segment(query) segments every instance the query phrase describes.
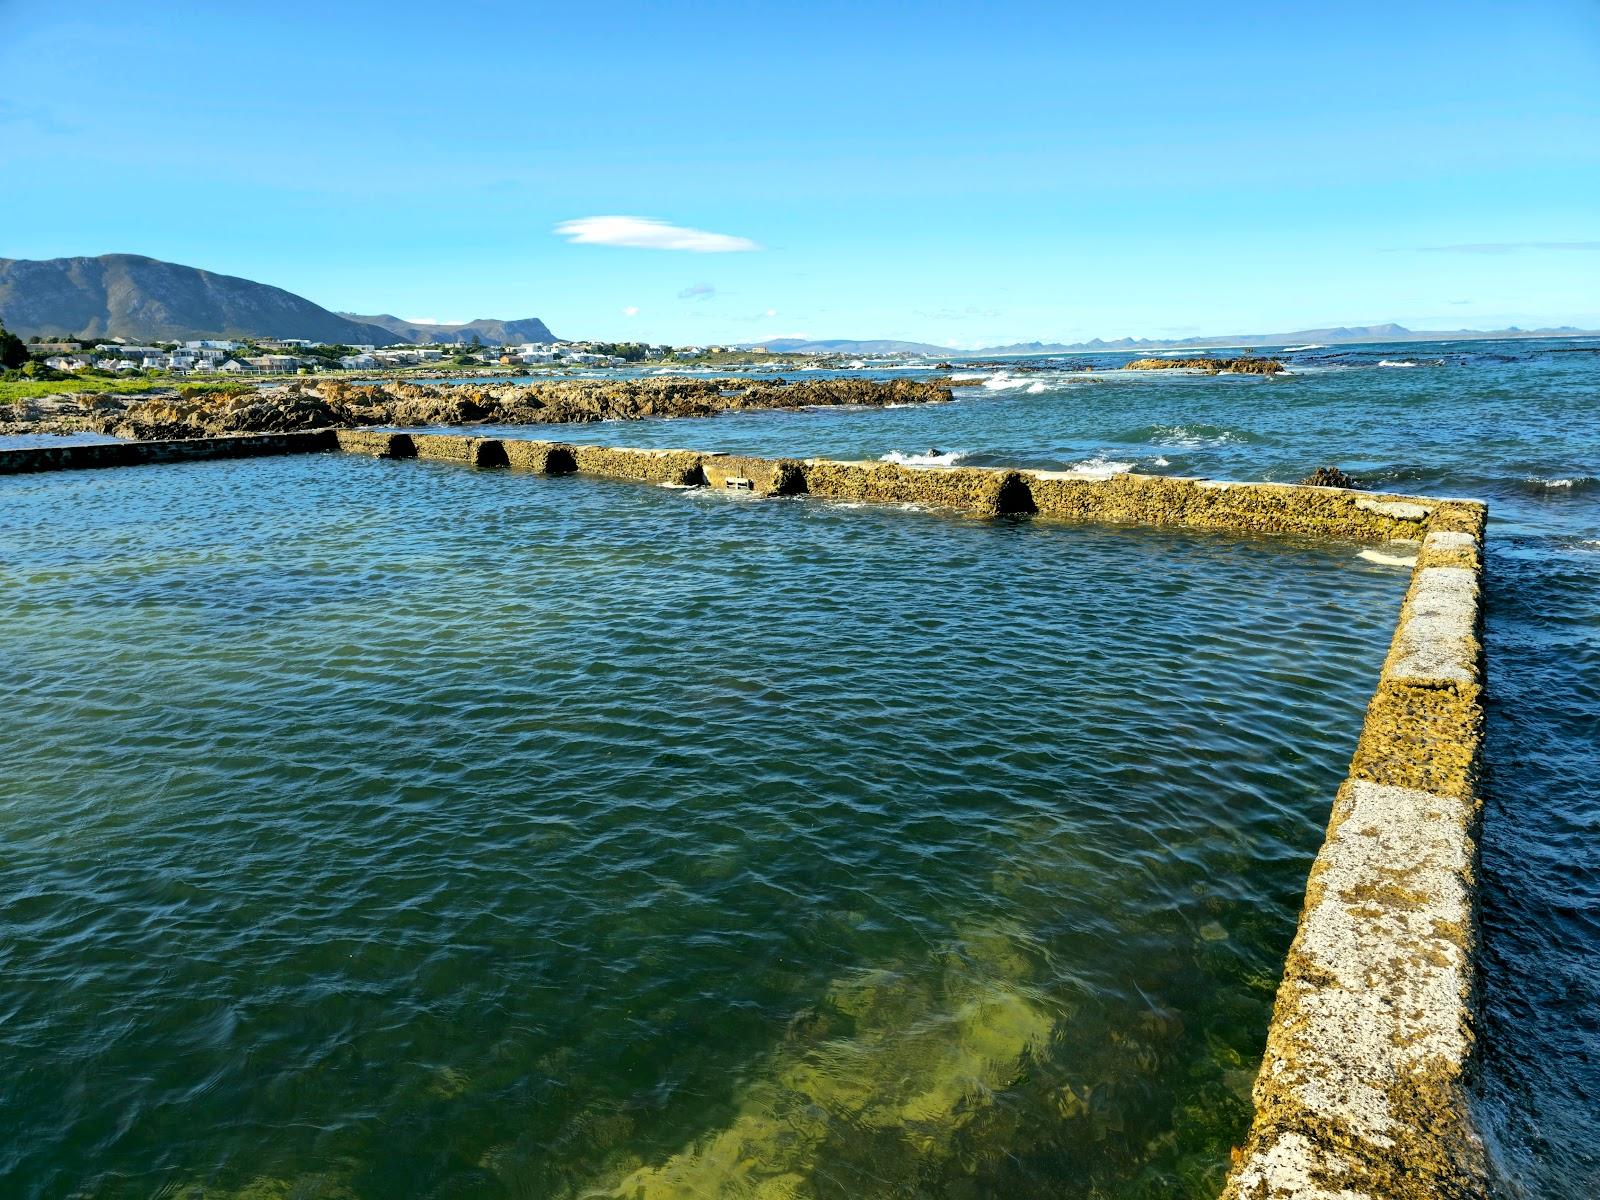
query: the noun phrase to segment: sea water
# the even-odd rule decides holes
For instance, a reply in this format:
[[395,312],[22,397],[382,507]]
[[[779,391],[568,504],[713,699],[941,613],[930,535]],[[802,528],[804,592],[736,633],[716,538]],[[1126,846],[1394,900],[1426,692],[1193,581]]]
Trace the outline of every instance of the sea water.
[[1248,1095],[1302,888],[1396,616],[1407,573],[1361,560],[1352,546],[720,497],[641,485],[329,454],[10,477],[0,482],[6,768],[0,780],[0,1129],[0,1188],[7,1196],[482,1197],[1211,1196],[1249,1122]]
[[[1405,575],[1344,546],[959,518],[329,457],[88,472],[0,481],[0,582],[8,596],[6,856],[0,864],[0,1050],[15,1067],[0,1086],[0,1181],[17,1195],[1212,1196],[1249,1121],[1248,1092],[1304,880],[1388,638]],[[1333,463],[1385,489],[1488,500],[1490,711],[1482,872],[1484,1013],[1476,1094],[1503,1196],[1583,1197],[1600,1187],[1591,1134],[1600,1106],[1600,736],[1600,345],[1568,340],[1304,349],[1280,379],[1116,372],[1125,355],[955,363],[979,382],[935,408],[805,411],[503,431],[507,434],[750,452],[1288,480]]]

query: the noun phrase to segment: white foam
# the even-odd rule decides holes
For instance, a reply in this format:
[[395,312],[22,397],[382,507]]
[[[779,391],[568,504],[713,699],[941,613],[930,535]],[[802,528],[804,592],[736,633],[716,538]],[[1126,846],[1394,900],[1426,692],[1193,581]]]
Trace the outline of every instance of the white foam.
[[990,377],[984,372],[967,372],[953,374],[948,377],[953,381],[966,381],[984,379]]
[[1030,380],[1015,378],[1002,372],[986,380],[983,385],[985,389],[998,391],[1011,390],[1030,387]]
[[1067,473],[1093,479],[1108,479],[1116,475],[1131,472],[1136,464],[1132,462],[1109,460],[1102,455],[1070,465],[1067,469]]
[[1163,467],[1171,465],[1169,460],[1163,456],[1159,456],[1152,460],[1153,465],[1160,467]]
[[1038,394],[1043,393],[1046,389],[1046,385],[1041,381],[1036,381],[1029,386],[1026,390],[1027,394]]
[[1419,365],[1416,361],[1396,361],[1384,359],[1379,361],[1377,365],[1380,367],[1391,368],[1413,368]]
[[1561,478],[1543,479],[1535,477],[1530,477],[1527,482],[1550,489],[1572,488],[1575,482],[1574,478]]
[[891,451],[881,456],[879,461],[905,466],[924,467],[953,467],[966,456],[962,451],[942,452],[931,450],[920,454],[908,454],[898,451]]
[[1417,560],[1415,556],[1393,555],[1370,549],[1363,549],[1357,554],[1360,559],[1379,565],[1409,568],[1415,567]]
[[1306,351],[1327,348],[1326,344],[1318,344],[1314,343],[1298,346],[1291,346],[1285,347],[1283,352],[1293,352]]

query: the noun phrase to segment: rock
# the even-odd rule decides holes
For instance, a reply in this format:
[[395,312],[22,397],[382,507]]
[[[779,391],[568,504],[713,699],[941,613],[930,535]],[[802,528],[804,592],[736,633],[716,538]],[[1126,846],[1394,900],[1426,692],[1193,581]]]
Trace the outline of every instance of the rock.
[[1242,356],[1230,359],[1218,359],[1206,357],[1188,358],[1144,358],[1131,361],[1124,365],[1124,370],[1162,370],[1179,369],[1200,370],[1211,374],[1232,373],[1274,375],[1285,372],[1284,364],[1279,360],[1252,356]]
[[1321,466],[1299,482],[1306,485],[1351,489],[1359,488],[1363,485],[1356,479],[1335,466]]
[[398,381],[358,386],[338,381],[306,382],[239,395],[154,398],[99,417],[95,426],[104,432],[137,439],[173,439],[242,432],[279,432],[319,428],[352,428],[366,425],[453,426],[486,423],[521,425],[570,423],[651,417],[708,416],[726,410],[850,405],[868,407],[948,401],[952,396],[945,381],[832,379],[792,382],[783,380],[653,378],[638,380],[575,380],[430,386]]

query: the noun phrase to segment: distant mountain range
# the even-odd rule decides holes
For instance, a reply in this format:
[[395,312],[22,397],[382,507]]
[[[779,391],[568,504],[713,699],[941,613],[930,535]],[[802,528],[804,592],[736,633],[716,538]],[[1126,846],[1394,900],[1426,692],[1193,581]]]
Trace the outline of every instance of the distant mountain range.
[[947,354],[956,352],[947,348],[926,343],[892,340],[853,340],[849,339],[809,340],[797,338],[781,338],[759,343],[747,343],[747,349],[759,346],[773,352],[802,353],[869,354]]
[[1588,331],[1570,326],[1526,330],[1515,327],[1497,330],[1414,331],[1395,323],[1358,327],[1331,327],[1270,334],[1231,334],[1172,339],[1121,338],[1112,340],[1096,339],[1077,343],[1031,342],[992,346],[977,350],[962,350],[923,343],[886,340],[858,340],[840,339],[809,341],[791,338],[752,344],[774,351],[847,354],[886,354],[901,353],[960,356],[1132,351],[1168,349],[1241,348],[1259,349],[1309,345],[1332,345],[1373,342],[1482,340],[1592,334],[1600,337],[1600,331]]
[[0,259],[0,322],[20,337],[53,336],[170,341],[207,338],[301,338],[328,343],[390,345],[419,341],[470,342],[475,331],[485,343],[555,340],[539,319],[512,321],[482,320],[459,326],[420,325],[389,316],[366,317],[335,313],[281,288],[137,255],[111,254],[101,256],[42,260]]
[[433,343],[469,343],[476,339],[486,345],[511,345],[523,343],[549,343],[557,340],[542,320],[535,318],[513,320],[477,319],[460,325],[420,323],[385,314],[365,316],[347,313],[339,313],[350,320],[382,327],[407,342],[420,344]]

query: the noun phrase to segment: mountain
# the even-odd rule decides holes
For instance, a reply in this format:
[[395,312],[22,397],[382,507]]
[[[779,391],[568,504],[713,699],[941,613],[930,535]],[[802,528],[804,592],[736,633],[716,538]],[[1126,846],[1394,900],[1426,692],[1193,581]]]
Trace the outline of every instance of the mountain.
[[296,337],[332,343],[391,344],[404,340],[388,329],[344,318],[288,291],[252,281],[135,255],[111,254],[102,256],[38,260],[0,259],[0,320],[17,335],[84,335],[91,338],[119,337],[141,341],[197,339],[207,337]]
[[992,346],[976,350],[960,350],[923,343],[886,340],[806,340],[790,338],[758,343],[773,351],[849,354],[910,354],[970,357],[978,356],[1133,351],[1168,349],[1281,348],[1314,344],[1328,346],[1353,343],[1493,340],[1600,333],[1567,326],[1527,330],[1514,327],[1498,330],[1415,331],[1393,323],[1355,327],[1343,326],[1301,330],[1287,333],[1211,335],[1174,339],[1131,338],[1099,339],[1073,343],[1031,341]]
[[772,352],[859,354],[945,354],[953,352],[945,348],[926,343],[891,340],[852,340],[848,339],[808,340],[797,338],[781,338],[759,343],[748,343],[749,347],[761,346]]
[[1096,339],[1075,343],[1053,343],[1031,342],[988,347],[973,353],[999,355],[1021,355],[1046,353],[1168,349],[1275,348],[1312,344],[1328,346],[1353,343],[1479,340],[1573,335],[1586,332],[1570,326],[1526,331],[1515,327],[1499,330],[1414,331],[1393,323],[1376,325],[1352,327],[1343,326],[1301,330],[1287,333],[1214,335],[1175,339],[1121,338],[1112,340]]
[[512,320],[480,319],[457,325],[412,322],[387,314],[367,316],[348,313],[340,313],[349,320],[382,327],[406,342],[419,343],[469,343],[475,338],[487,345],[513,345],[525,343],[550,343],[558,341],[541,319],[533,318]]

